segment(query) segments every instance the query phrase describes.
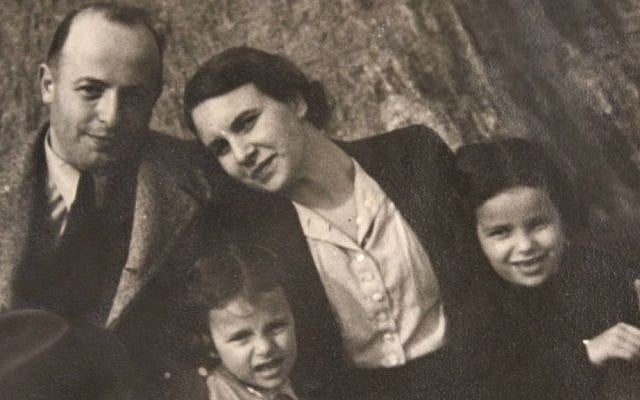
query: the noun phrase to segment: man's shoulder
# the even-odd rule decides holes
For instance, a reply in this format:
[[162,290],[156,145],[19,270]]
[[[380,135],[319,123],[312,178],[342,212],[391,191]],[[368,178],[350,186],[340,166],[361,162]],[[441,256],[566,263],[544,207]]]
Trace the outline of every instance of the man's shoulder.
[[152,131],[144,147],[141,155],[140,166],[143,173],[153,176],[164,184],[176,185],[190,191],[194,191],[199,196],[210,197],[212,181],[209,177],[212,167],[210,158],[203,147],[196,142],[175,138],[163,133]]

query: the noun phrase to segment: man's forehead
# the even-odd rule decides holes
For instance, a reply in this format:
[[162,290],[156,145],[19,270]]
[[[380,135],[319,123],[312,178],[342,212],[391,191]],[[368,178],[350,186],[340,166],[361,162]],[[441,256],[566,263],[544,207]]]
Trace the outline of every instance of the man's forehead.
[[141,58],[147,58],[147,61],[160,63],[160,56],[158,47],[153,35],[143,24],[127,25],[117,21],[111,21],[100,11],[87,10],[76,16],[71,24],[68,36],[61,51],[61,55],[87,54],[112,51],[123,56],[133,56]]

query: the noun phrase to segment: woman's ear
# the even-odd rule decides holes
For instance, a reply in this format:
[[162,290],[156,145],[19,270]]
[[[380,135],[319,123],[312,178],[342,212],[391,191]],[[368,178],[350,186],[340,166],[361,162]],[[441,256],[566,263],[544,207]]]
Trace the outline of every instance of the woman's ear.
[[307,103],[303,97],[297,92],[293,97],[288,103],[289,105],[294,111],[297,117],[301,119],[305,118],[307,113],[308,107]]

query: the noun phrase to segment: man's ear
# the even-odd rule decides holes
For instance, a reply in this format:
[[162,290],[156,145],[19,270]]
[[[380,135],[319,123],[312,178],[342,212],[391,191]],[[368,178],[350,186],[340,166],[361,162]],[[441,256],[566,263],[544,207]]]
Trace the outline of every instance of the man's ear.
[[293,109],[297,116],[301,119],[305,118],[308,110],[308,105],[304,98],[297,92],[296,95],[288,102],[290,107]]
[[53,95],[55,87],[55,82],[53,72],[50,66],[45,63],[41,63],[38,69],[38,77],[40,85],[41,95],[43,103],[48,104],[52,103],[53,99]]

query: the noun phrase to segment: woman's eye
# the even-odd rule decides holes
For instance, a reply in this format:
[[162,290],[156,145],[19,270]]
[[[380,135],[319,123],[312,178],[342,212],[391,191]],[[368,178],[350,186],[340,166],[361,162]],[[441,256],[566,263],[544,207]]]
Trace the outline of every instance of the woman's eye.
[[219,157],[224,155],[228,152],[230,147],[228,141],[227,141],[223,139],[219,139],[221,140],[217,140],[210,145],[209,144],[209,148],[216,157]]
[[246,131],[252,129],[255,124],[259,116],[259,114],[252,114],[243,119],[241,125],[241,131]]

